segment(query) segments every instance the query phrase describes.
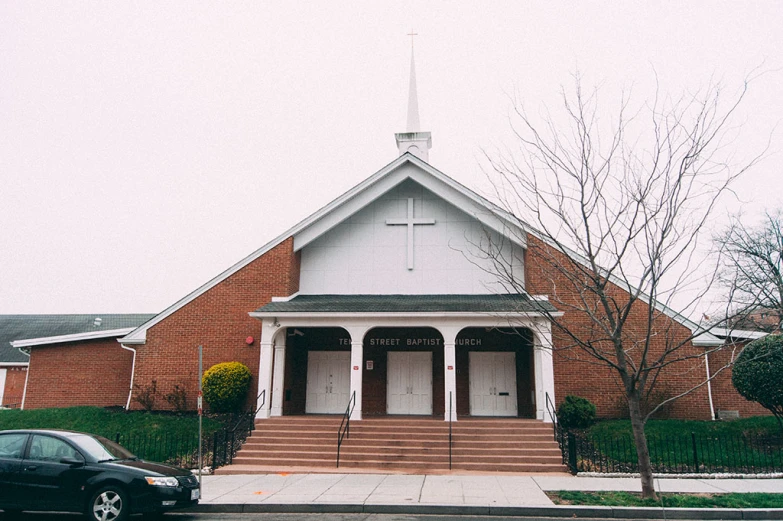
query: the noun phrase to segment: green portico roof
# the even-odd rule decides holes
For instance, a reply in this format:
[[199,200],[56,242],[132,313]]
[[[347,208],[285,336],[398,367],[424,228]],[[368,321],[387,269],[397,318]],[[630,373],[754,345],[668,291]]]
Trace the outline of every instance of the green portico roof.
[[546,300],[536,300],[527,295],[519,294],[449,295],[299,295],[287,301],[272,302],[255,311],[259,313],[426,313],[450,312],[457,313],[463,312],[488,313],[526,313],[557,312],[556,308]]

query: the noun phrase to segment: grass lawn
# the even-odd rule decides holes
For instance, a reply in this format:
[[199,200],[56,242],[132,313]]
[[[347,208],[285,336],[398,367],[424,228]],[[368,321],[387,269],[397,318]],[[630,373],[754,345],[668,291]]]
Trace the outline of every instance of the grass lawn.
[[[697,421],[675,420],[651,420],[646,423],[645,431],[648,436],[688,436],[692,433],[699,435],[730,435],[777,436],[781,435],[777,422],[773,416],[753,417],[730,421]],[[630,420],[605,420],[595,424],[588,430],[591,436],[632,436]]]
[[[192,465],[194,451],[197,455],[198,439],[198,417],[192,414],[184,415],[153,413],[138,411],[109,410],[97,407],[74,407],[70,408],[36,409],[23,411],[16,409],[0,411],[0,430],[15,429],[42,428],[72,430],[97,434],[115,440],[119,434],[119,442],[140,457],[156,461],[165,461],[188,466]],[[212,418],[203,417],[203,431],[206,438],[223,427],[222,423]]]
[[[765,493],[696,494],[668,494],[662,494],[662,500],[665,507],[673,508],[783,508],[783,494]],[[661,500],[642,499],[640,494],[625,492],[595,492],[560,491],[547,493],[555,504],[562,505],[568,504],[575,505],[647,507],[661,507]]]

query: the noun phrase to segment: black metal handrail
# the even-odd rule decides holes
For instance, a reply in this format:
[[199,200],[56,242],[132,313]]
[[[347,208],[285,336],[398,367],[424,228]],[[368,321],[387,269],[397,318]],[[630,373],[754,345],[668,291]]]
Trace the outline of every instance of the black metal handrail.
[[452,447],[453,443],[452,436],[452,425],[453,421],[452,408],[452,393],[450,390],[449,395],[449,442],[448,446],[449,450],[449,469],[452,470]]
[[264,389],[258,394],[257,399],[257,405],[259,401],[260,401],[260,405],[258,405],[253,414],[254,418],[257,414],[265,404],[266,394],[266,389]]
[[336,467],[339,468],[340,452],[341,445],[344,437],[350,437],[350,417],[355,406],[355,390],[352,394],[338,430],[337,456],[336,457]]
[[560,441],[558,436],[559,432],[559,428],[556,410],[554,405],[548,393],[545,393],[545,406],[548,414],[553,423],[554,439],[556,441]]

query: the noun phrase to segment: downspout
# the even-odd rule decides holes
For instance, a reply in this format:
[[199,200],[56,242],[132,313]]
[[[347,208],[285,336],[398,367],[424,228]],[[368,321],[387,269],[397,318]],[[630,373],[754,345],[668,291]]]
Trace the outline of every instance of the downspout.
[[708,355],[709,351],[705,351],[705,364],[707,380],[707,386],[709,405],[710,406],[711,420],[715,421],[716,417],[714,407],[711,385],[711,379],[710,368],[708,359]]
[[130,379],[130,383],[129,392],[125,408],[127,412],[129,409],[132,396],[133,385],[134,381],[135,370],[136,350],[132,348],[128,347],[121,343],[121,348],[132,352],[133,353],[132,358],[132,365]]
[[[22,404],[19,406],[19,410],[22,411],[24,410],[24,401],[27,396],[27,382],[30,378],[30,363],[28,362],[27,366],[27,370],[24,374],[24,388],[22,391]],[[31,356],[28,352],[26,356]],[[20,351],[25,352],[20,349]]]

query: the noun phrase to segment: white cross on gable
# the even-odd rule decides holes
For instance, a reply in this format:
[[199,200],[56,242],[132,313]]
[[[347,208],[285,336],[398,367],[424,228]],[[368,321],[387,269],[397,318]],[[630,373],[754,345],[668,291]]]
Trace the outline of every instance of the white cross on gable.
[[407,198],[407,218],[403,219],[386,219],[386,225],[407,225],[407,270],[413,270],[414,266],[413,261],[414,229],[414,225],[434,225],[436,220],[429,218],[414,218],[414,198]]

